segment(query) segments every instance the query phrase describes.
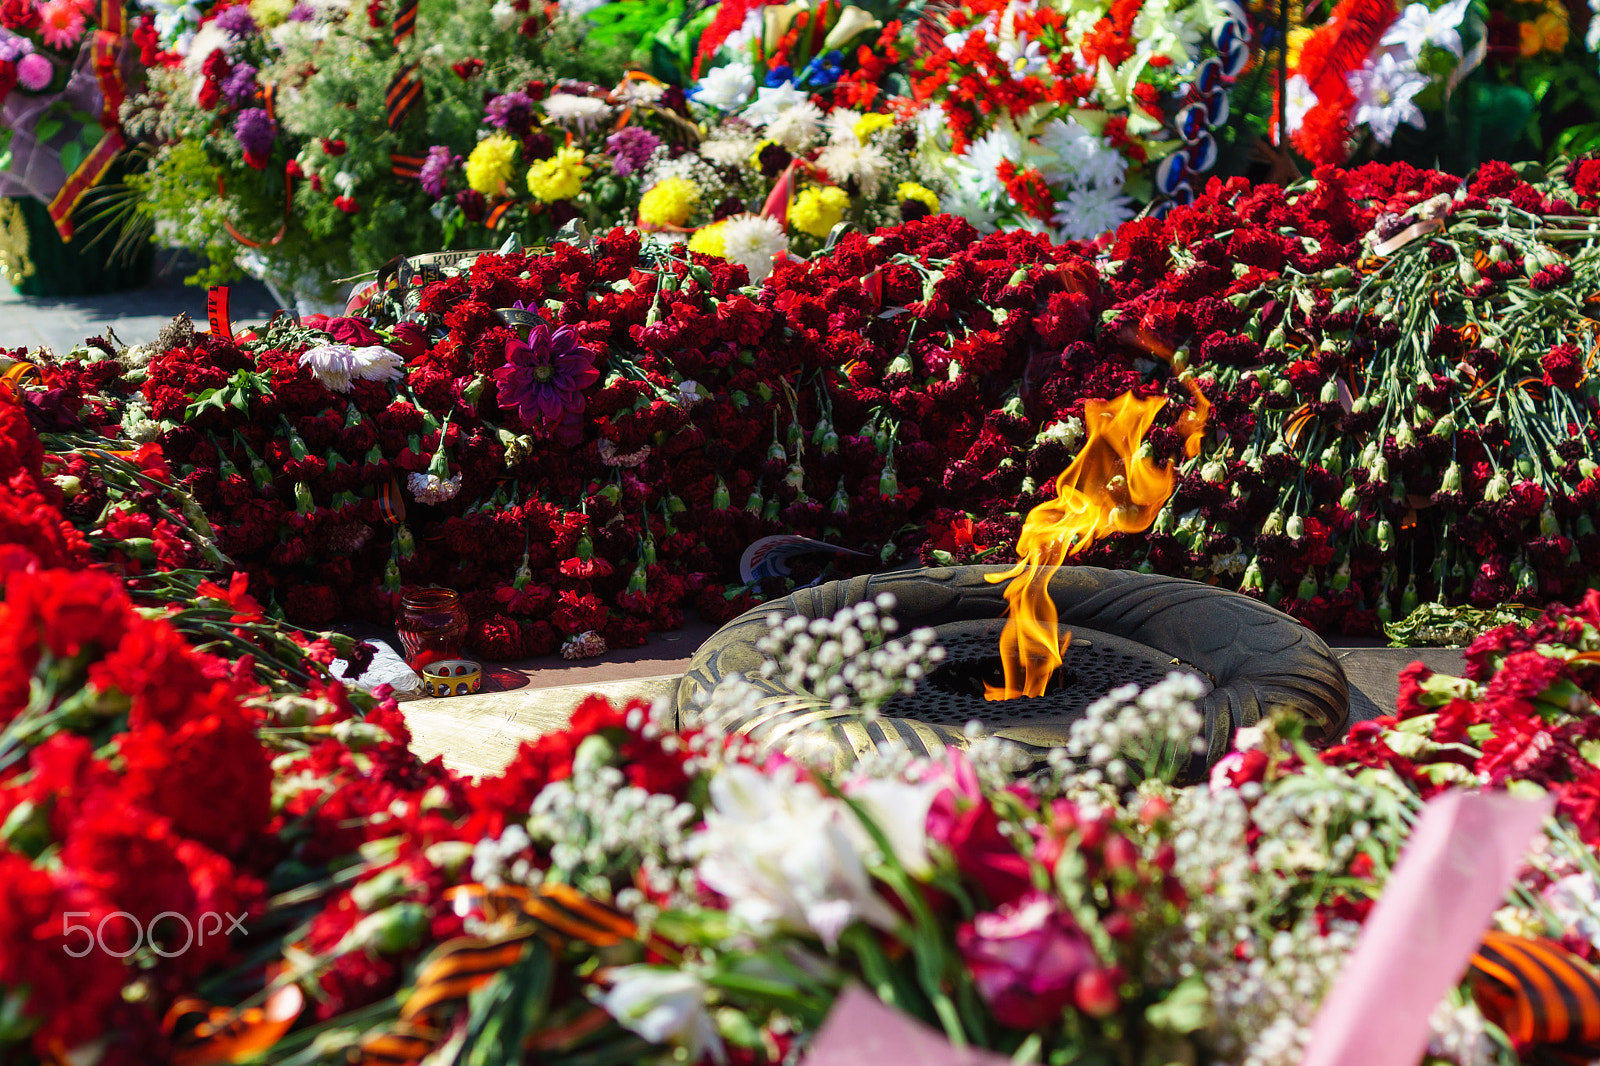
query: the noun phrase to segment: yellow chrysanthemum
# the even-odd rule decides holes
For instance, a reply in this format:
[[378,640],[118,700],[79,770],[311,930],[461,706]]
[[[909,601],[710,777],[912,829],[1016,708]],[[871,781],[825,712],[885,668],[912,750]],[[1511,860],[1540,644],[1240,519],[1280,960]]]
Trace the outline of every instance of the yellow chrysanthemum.
[[825,238],[842,219],[849,206],[849,196],[837,186],[813,187],[805,188],[794,200],[789,210],[788,220],[794,229],[818,238]]
[[892,116],[884,113],[868,113],[859,118],[854,125],[854,132],[861,143],[865,144],[873,134],[882,129],[893,126],[894,120]]
[[907,181],[899,183],[896,192],[896,201],[902,203],[909,201],[924,204],[933,215],[940,212],[940,201],[934,192],[921,184]]
[[639,219],[642,224],[660,226],[684,226],[700,203],[700,190],[694,183],[685,178],[673,176],[656,184],[642,195],[639,206]]
[[1289,70],[1294,71],[1298,69],[1301,52],[1305,44],[1310,38],[1314,31],[1306,27],[1299,27],[1287,33],[1288,50],[1286,61]]
[[286,21],[294,6],[296,0],[251,0],[247,8],[253,20],[263,29],[271,29]]
[[581,192],[583,179],[592,173],[592,169],[584,164],[585,154],[580,148],[562,147],[550,158],[532,163],[527,174],[527,184],[530,192],[540,201],[551,202],[574,199]]
[[726,248],[724,234],[726,219],[698,229],[688,240],[688,251],[696,252],[718,257],[726,257]]
[[518,149],[517,141],[507,134],[495,134],[479,142],[470,154],[465,166],[466,179],[472,189],[486,196],[498,194],[512,175],[513,165]]

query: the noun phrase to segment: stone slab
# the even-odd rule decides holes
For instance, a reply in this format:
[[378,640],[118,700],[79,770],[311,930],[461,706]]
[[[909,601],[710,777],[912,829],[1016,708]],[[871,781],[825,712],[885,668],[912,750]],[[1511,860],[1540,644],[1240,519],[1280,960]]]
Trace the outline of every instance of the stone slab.
[[412,751],[425,760],[441,755],[447,767],[470,777],[493,775],[509,764],[522,743],[563,728],[584,698],[590,694],[606,695],[615,705],[636,698],[648,700],[675,692],[679,675],[671,674],[607,682],[484,693],[470,696],[414,699],[401,704],[401,710],[412,733]]
[[1398,692],[1398,676],[1403,667],[1420,660],[1436,672],[1459,675],[1465,669],[1464,648],[1333,648],[1346,674],[1351,686],[1351,724],[1394,713]]

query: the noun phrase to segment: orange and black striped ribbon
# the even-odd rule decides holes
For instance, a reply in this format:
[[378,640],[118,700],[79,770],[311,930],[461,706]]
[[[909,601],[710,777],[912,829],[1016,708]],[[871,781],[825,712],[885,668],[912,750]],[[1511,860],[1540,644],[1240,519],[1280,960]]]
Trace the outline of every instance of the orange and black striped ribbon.
[[379,487],[378,498],[380,514],[388,524],[397,526],[405,521],[406,509],[399,482],[397,478],[392,477]]
[[99,29],[95,31],[90,46],[93,68],[104,101],[100,122],[104,131],[98,143],[78,165],[48,203],[47,210],[63,241],[70,241],[75,231],[72,215],[78,204],[91,188],[99,182],[126,144],[119,125],[118,110],[126,94],[118,59],[123,43],[123,13],[121,0],[102,0]]
[[499,204],[490,211],[485,219],[485,227],[493,230],[505,213],[512,205],[512,201],[506,201]]
[[393,77],[386,91],[387,123],[390,130],[396,129],[419,100],[422,92],[422,82],[417,73],[421,62],[414,62],[400,68]]
[[418,6],[419,0],[401,0],[393,21],[393,41],[397,47],[412,35],[415,31]]
[[1468,968],[1475,1001],[1486,1017],[1505,1032],[1520,1050],[1536,1049],[1552,1061],[1589,1062],[1600,1057],[1600,975],[1586,962],[1554,941],[1521,937],[1490,930]]
[[420,170],[426,161],[426,157],[420,156],[391,153],[391,167],[393,175],[397,178],[404,180],[420,180]]

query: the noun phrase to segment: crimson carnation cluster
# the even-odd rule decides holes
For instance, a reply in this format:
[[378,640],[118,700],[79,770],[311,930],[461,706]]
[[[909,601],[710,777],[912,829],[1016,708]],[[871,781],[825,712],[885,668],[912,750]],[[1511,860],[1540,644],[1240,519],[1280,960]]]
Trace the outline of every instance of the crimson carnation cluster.
[[[300,625],[393,617],[401,587],[436,583],[464,590],[477,654],[498,660],[545,652],[592,630],[618,648],[679,624],[687,607],[717,621],[815,576],[902,562],[951,563],[1011,551],[1027,510],[1047,498],[1081,442],[1083,402],[1130,392],[1171,396],[1147,444],[1178,465],[1178,489],[1148,535],[1109,537],[1078,560],[1196,577],[1263,597],[1317,628],[1361,634],[1428,601],[1483,604],[1574,598],[1597,567],[1594,384],[1581,362],[1583,297],[1600,287],[1587,246],[1600,160],[1527,178],[1494,163],[1468,181],[1399,164],[1332,170],[1291,188],[1214,180],[1194,205],[1126,224],[1100,246],[1058,245],[1024,232],[979,237],[964,220],[942,215],[843,239],[815,259],[780,263],[764,286],[749,289],[742,265],[648,251],[626,230],[529,253],[485,254],[461,273],[389,292],[320,332],[280,327],[241,343],[202,333],[165,348],[144,369],[116,377],[103,362],[61,362],[47,371],[85,421],[116,435],[133,405],[146,405],[167,461],[217,525],[218,546]],[[798,533],[866,553],[801,561],[792,578],[740,584],[737,562],[747,544],[773,533]],[[538,378],[536,346],[560,343],[576,377],[555,377],[546,405],[501,393],[514,354]],[[1175,429],[1194,385],[1213,405],[1202,454],[1186,461]],[[330,346],[392,358],[394,370],[328,372]]]

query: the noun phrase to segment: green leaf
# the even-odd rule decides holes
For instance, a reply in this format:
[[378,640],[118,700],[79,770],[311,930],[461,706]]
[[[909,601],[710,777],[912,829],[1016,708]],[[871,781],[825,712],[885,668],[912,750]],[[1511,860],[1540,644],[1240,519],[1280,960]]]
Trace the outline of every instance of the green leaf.
[[84,156],[84,150],[80,142],[73,140],[62,147],[60,157],[63,168],[69,175],[76,171]]
[[469,1014],[465,1038],[457,1061],[466,1066],[514,1066],[522,1061],[522,1048],[528,1034],[543,1018],[548,1008],[552,977],[550,948],[536,936],[528,940],[521,959],[469,997]]
[[35,126],[34,133],[35,139],[41,143],[46,143],[55,137],[63,127],[62,120],[54,118],[46,118],[40,120]]

